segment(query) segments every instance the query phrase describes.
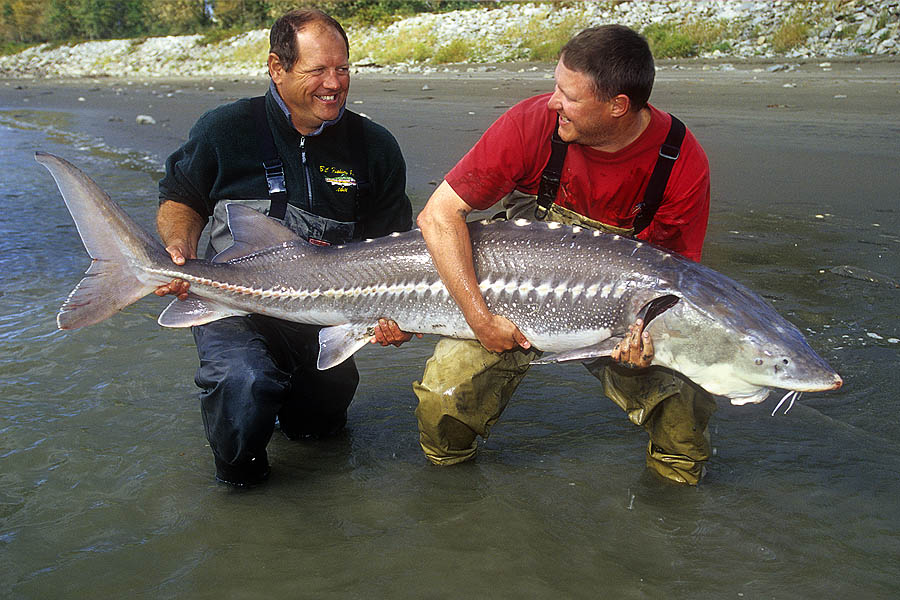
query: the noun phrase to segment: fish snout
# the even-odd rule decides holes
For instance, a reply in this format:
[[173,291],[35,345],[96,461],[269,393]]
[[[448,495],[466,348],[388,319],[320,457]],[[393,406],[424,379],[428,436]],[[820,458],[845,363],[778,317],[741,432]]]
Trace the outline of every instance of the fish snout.
[[835,373],[834,376],[834,382],[833,387],[829,388],[832,390],[836,390],[841,388],[843,384],[843,380],[839,374]]
[[843,380],[839,374],[833,372],[828,376],[824,376],[817,380],[808,381],[802,384],[798,382],[798,385],[790,388],[786,387],[784,388],[802,392],[819,392],[836,390],[841,388],[843,384]]

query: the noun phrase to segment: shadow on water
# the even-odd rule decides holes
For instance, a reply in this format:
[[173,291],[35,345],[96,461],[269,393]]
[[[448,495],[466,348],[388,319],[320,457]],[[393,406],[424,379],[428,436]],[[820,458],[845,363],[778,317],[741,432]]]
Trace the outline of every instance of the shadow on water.
[[871,223],[779,211],[722,211],[710,233],[706,262],[758,290],[807,334],[812,345],[844,375],[847,385],[836,393],[806,396],[786,415],[769,416],[775,401],[748,407],[721,406],[710,427],[716,451],[703,486],[690,490],[667,485],[642,468],[646,436],[599,394],[597,382],[580,366],[534,367],[474,463],[446,469],[428,465],[418,448],[411,382],[419,377],[434,339],[395,349],[365,348],[357,358],[363,379],[346,432],[330,440],[290,442],[276,432],[270,447],[274,475],[266,486],[241,492],[214,483],[192,379],[197,360],[187,331],[162,331],[154,321],[164,302],[147,298],[100,326],[74,332],[55,331],[54,312],[89,263],[50,177],[30,157],[36,146],[62,155],[83,167],[142,223],[149,226],[155,209],[154,174],[125,168],[89,147],[72,149],[29,129],[5,129],[0,161],[4,173],[0,219],[0,375],[0,595],[7,597],[255,597],[276,596],[321,598],[485,596],[489,597],[660,598],[891,596],[897,589],[900,571],[891,557],[900,555],[896,511],[899,432],[893,409],[897,362],[897,290],[827,272],[849,254],[860,268],[885,271],[879,252],[896,252],[895,239],[869,246]]

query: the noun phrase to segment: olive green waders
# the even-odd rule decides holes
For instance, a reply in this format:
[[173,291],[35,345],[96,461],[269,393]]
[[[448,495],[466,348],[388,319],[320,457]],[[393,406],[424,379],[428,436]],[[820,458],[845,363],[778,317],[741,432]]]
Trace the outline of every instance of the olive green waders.
[[[419,402],[416,412],[420,434],[420,443],[428,459],[435,464],[450,465],[475,458],[477,446],[476,436],[488,437],[492,426],[499,418],[537,353],[519,350],[493,354],[476,341],[445,338],[440,340],[426,366],[422,381],[413,383]],[[632,422],[645,428],[650,436],[646,457],[647,466],[670,481],[695,485],[700,481],[703,463],[711,457],[707,424],[716,407],[714,399],[699,387],[671,372],[659,367],[631,370],[607,361],[597,361],[588,365],[588,370],[602,382],[604,393],[624,410]]]
[[[486,439],[538,352],[515,350],[498,354],[488,351],[478,341],[444,338],[439,341],[431,358],[427,361],[422,380],[413,384],[419,403],[416,411],[422,448],[430,461],[440,465],[450,465],[475,458],[478,435]],[[631,370],[606,360],[599,360],[586,366],[602,382],[604,393],[625,411],[632,422],[645,428],[650,436],[646,460],[649,468],[669,480],[694,485],[700,481],[703,464],[711,455],[707,424],[716,407],[714,399],[705,391],[677,374],[659,367]],[[552,212],[548,218],[556,220]]]

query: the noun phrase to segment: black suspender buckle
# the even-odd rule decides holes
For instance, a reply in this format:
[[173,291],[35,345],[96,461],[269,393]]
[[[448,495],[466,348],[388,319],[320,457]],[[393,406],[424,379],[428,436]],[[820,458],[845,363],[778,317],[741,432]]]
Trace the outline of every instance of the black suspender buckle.
[[270,161],[264,161],[263,164],[265,171],[266,180],[269,194],[283,193],[286,192],[285,176],[282,162],[278,159]]
[[542,221],[548,213],[550,208],[554,202],[557,191],[560,184],[560,178],[558,174],[550,169],[545,169],[540,180],[538,193],[536,199],[535,218]]
[[674,145],[663,143],[660,148],[659,155],[663,158],[674,161],[677,160],[680,154],[680,145]]

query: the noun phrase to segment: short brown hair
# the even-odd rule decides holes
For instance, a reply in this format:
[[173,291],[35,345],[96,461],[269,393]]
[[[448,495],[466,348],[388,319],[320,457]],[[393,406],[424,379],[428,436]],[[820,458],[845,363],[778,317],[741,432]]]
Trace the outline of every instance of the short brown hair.
[[652,53],[645,38],[630,28],[620,25],[604,25],[586,29],[575,36],[560,50],[560,58],[566,68],[585,74],[591,78],[596,96],[603,101],[607,101],[620,94],[628,95],[633,111],[642,109],[647,106],[655,76],[655,67]]
[[290,71],[299,59],[299,54],[296,40],[297,34],[304,30],[310,23],[319,23],[330,27],[337,31],[343,39],[349,56],[349,43],[347,35],[339,22],[329,15],[319,9],[295,9],[281,16],[273,25],[270,32],[270,53],[276,54],[285,70]]

